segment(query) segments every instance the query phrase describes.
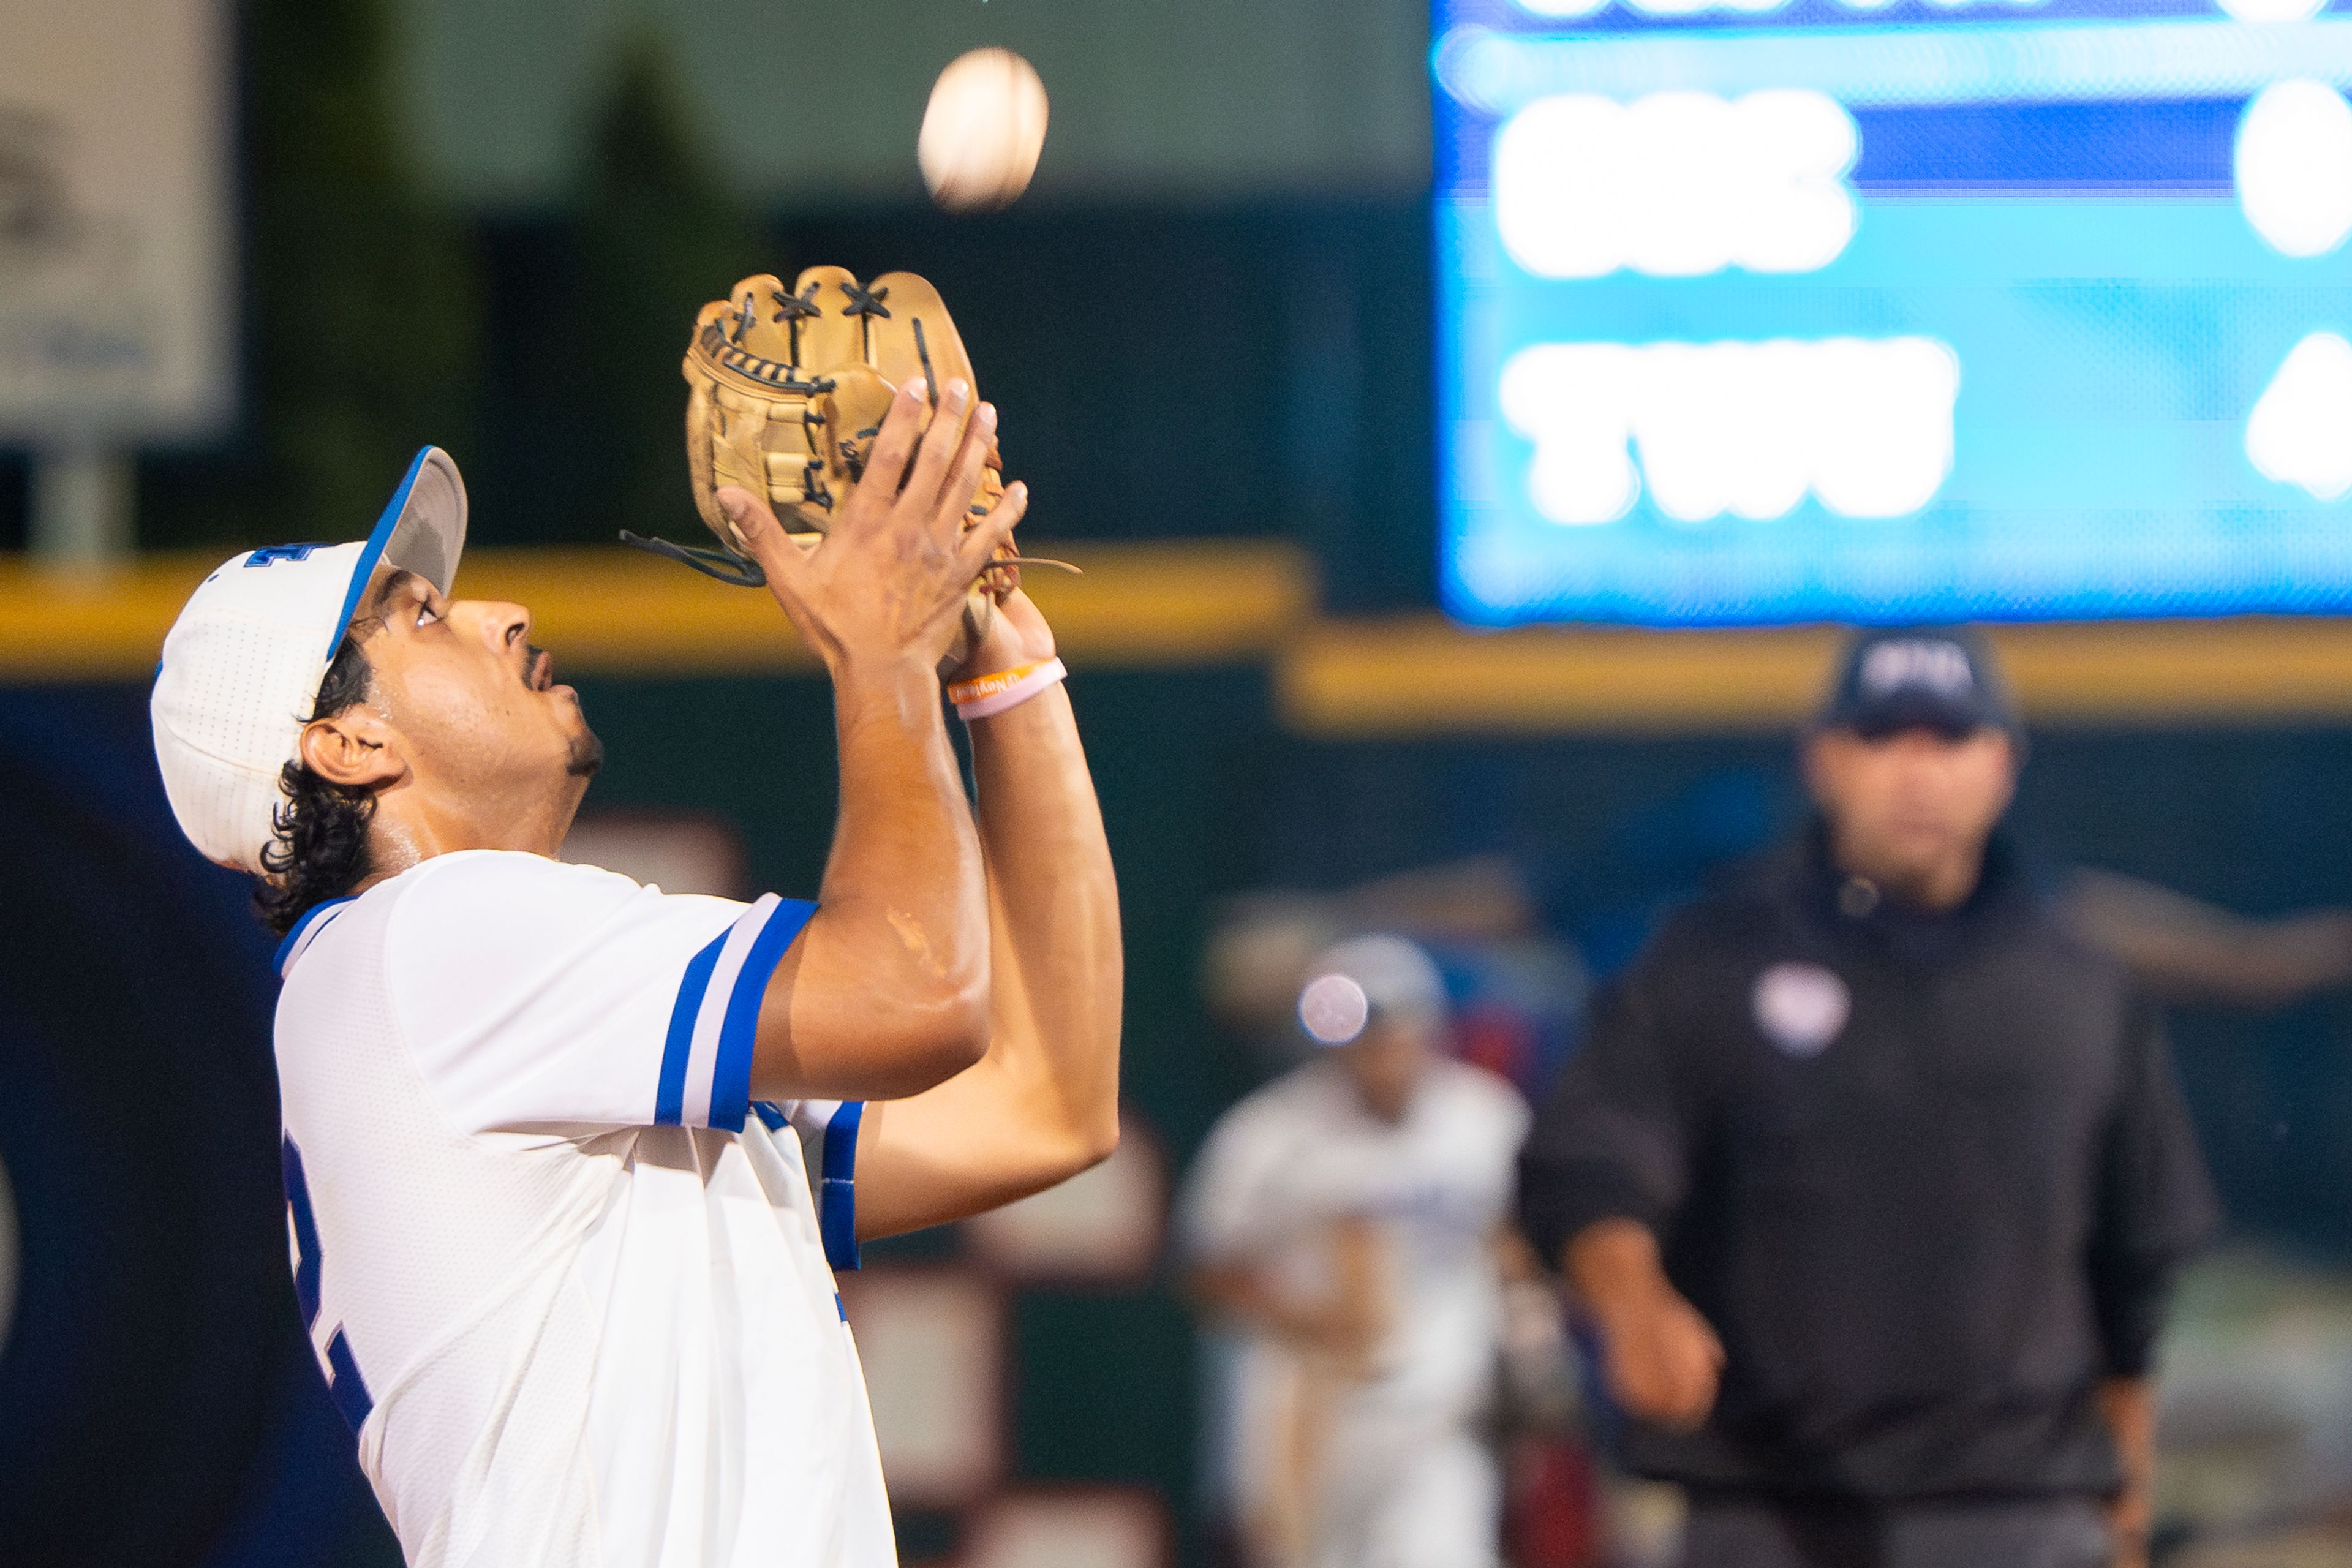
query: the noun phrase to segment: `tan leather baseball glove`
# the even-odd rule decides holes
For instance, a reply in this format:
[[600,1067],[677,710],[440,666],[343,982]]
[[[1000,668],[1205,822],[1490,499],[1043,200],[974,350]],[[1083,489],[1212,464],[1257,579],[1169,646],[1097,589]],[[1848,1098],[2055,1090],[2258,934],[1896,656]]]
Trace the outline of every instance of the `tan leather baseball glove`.
[[[689,548],[624,533],[626,541],[673,557],[720,580],[753,587],[766,581],[716,503],[716,489],[730,484],[766,498],[781,521],[809,545],[828,529],[849,488],[862,479],[868,452],[899,385],[918,374],[927,379],[935,410],[945,384],[959,377],[974,388],[967,411],[980,405],[976,375],[957,330],[935,288],[914,273],[889,272],[863,286],[844,268],[818,267],[803,270],[791,289],[771,274],[748,277],[700,310],[681,367],[689,390],[684,427],[695,505],[719,548]],[[968,601],[961,648],[968,649],[984,634],[995,597],[1014,584],[1019,559],[1008,550]],[[992,448],[970,508],[975,519],[992,510],[1003,492],[1001,457]]]

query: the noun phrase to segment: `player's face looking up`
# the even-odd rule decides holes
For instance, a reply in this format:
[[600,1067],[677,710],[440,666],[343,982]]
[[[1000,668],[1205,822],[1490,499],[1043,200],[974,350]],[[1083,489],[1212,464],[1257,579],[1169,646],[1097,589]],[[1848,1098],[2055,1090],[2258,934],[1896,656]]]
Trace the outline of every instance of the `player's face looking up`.
[[588,727],[572,688],[554,684],[552,658],[529,641],[530,614],[520,605],[493,601],[446,599],[423,577],[381,565],[349,627],[371,667],[369,695],[362,704],[308,725],[300,741],[303,761],[331,782],[376,791],[374,870],[387,875],[425,856],[460,847],[522,848],[552,853],[602,758],[602,745]]
[[1946,909],[1966,900],[1977,884],[1988,839],[2013,797],[2019,757],[2007,731],[1983,725],[1959,737],[1923,726],[1872,737],[1846,728],[1823,730],[1810,737],[1805,747],[1806,773],[1812,795],[1828,821],[1834,857],[1841,868],[1923,909]]
[[1392,1122],[1402,1121],[1426,1068],[1437,1054],[1438,1019],[1418,1014],[1387,1011],[1376,1013],[1360,1037],[1332,1052],[1351,1077],[1368,1110],[1378,1120]]

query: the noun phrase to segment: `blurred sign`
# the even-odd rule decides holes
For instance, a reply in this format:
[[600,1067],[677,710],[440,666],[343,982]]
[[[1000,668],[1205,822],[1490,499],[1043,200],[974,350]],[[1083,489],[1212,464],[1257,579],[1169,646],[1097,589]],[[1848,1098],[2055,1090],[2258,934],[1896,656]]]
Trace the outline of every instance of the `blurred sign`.
[[979,1512],[971,1528],[961,1558],[964,1568],[1165,1568],[1171,1557],[1168,1521],[1159,1499],[1139,1489],[1100,1486],[1068,1486],[1051,1489],[1030,1489],[998,1499]]
[[1005,1473],[1004,1302],[995,1286],[974,1274],[950,1268],[878,1264],[839,1279],[845,1311],[857,1341],[884,1473],[892,1501],[903,1505],[947,1508],[968,1504],[991,1490]]
[[1968,617],[2014,619],[2352,610],[2352,17],[2319,14],[2320,0],[1436,0],[1444,587],[1449,608],[1469,621],[1620,620],[1664,624]]
[[47,446],[199,437],[218,431],[233,416],[235,353],[230,98],[231,41],[225,9],[212,0],[0,0],[0,441]]

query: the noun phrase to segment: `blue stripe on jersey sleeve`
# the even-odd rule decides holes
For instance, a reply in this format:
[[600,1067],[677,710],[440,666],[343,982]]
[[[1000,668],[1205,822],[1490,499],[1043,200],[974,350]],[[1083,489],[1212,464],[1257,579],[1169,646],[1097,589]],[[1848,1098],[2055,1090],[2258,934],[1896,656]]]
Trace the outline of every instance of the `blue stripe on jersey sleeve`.
[[729,997],[719,1034],[717,1059],[714,1065],[708,1126],[740,1132],[750,1106],[750,1080],[758,1018],[768,981],[789,946],[814,912],[816,906],[804,900],[778,900],[749,949]]
[[856,1226],[855,1177],[856,1156],[863,1107],[862,1102],[852,1101],[840,1104],[826,1124],[821,1166],[820,1204],[820,1230],[826,1258],[835,1270],[856,1270],[861,1267]]
[[661,1064],[654,1121],[658,1125],[676,1125],[681,1122],[685,1083],[695,1026],[713,972],[729,932],[723,931],[687,963],[668,1026]]

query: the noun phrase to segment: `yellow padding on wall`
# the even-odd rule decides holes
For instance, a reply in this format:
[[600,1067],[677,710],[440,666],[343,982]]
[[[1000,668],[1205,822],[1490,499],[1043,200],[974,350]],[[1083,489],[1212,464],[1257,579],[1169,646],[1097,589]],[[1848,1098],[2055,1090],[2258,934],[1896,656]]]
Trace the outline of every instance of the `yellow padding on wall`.
[[[1034,568],[1025,575],[1076,669],[1270,662],[1285,725],[1306,734],[1365,738],[1600,731],[1655,733],[1787,727],[1813,709],[1840,636],[1832,626],[1664,632],[1612,626],[1466,631],[1432,614],[1376,620],[1318,620],[1313,562],[1286,542],[1179,541],[1067,546],[1085,577]],[[2230,620],[2060,624],[1999,627],[1992,633],[2031,720],[2043,723],[2352,721],[2352,619],[2244,618]],[[814,671],[814,665],[765,593],[719,585],[670,563],[619,548],[477,551],[467,555],[458,587],[466,595],[515,599],[534,610],[534,639],[553,650],[564,674],[673,677]],[[0,681],[145,680],[173,616],[216,557],[152,556],[101,575],[58,572],[0,558]]]
[[[562,672],[663,676],[813,669],[816,667],[766,593],[721,585],[671,563],[616,546],[611,549],[481,550],[467,553],[457,586],[463,596],[512,599],[532,608],[534,640],[554,651]],[[1085,576],[1034,568],[1024,575],[1071,658],[1100,666],[1151,666],[1263,658],[1312,611],[1317,586],[1307,556],[1289,544],[1169,542],[1071,546],[1066,552]],[[163,637],[182,604],[219,557],[149,556],[102,574],[47,570],[16,560],[0,561],[0,681],[145,679],[153,670]]]
[[[1786,728],[1811,713],[1821,698],[1842,633],[1830,626],[1662,632],[1623,627],[1551,627],[1471,632],[1431,615],[1381,622],[1325,622],[1306,629],[1287,647],[1276,675],[1286,724],[1306,732],[1342,737],[1608,731],[1630,733]],[[2251,617],[2229,620],[2072,623],[1995,627],[1990,634],[2029,719],[2036,722],[2212,723],[2352,720],[2352,621]]]

